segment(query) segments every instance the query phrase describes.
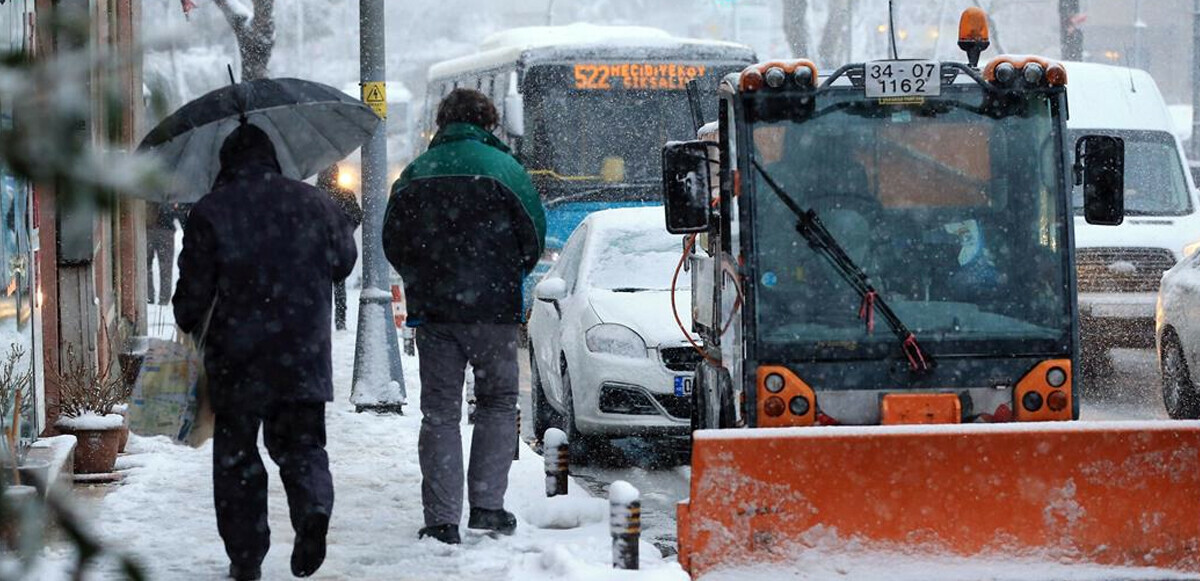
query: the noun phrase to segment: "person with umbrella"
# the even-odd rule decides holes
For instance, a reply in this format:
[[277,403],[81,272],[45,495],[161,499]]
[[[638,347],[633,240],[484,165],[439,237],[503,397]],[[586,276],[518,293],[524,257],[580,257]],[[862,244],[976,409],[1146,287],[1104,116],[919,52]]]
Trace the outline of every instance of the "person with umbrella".
[[230,561],[229,575],[238,580],[261,579],[261,564],[268,551],[267,476],[256,442],[261,429],[268,453],[279,467],[296,535],[290,565],[295,576],[310,576],[323,564],[334,497],[326,445],[324,407],[332,399],[331,298],[332,283],[351,274],[357,257],[352,224],[329,195],[301,181],[356,150],[376,132],[382,120],[366,105],[326,85],[295,79],[260,79],[215,90],[183,106],[149,133],[138,149],[156,155],[171,171],[170,202],[193,203],[184,231],[174,303],[176,324],[203,346],[209,398],[214,413],[213,486],[218,529]]

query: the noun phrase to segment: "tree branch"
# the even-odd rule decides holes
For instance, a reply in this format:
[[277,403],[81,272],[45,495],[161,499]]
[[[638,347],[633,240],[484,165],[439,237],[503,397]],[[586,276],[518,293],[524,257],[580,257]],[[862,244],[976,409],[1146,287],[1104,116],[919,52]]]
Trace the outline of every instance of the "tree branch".
[[239,10],[239,8],[244,9],[240,4],[236,7],[230,4],[230,0],[213,0],[224,16],[230,25],[239,41],[247,32],[249,17],[243,10]]

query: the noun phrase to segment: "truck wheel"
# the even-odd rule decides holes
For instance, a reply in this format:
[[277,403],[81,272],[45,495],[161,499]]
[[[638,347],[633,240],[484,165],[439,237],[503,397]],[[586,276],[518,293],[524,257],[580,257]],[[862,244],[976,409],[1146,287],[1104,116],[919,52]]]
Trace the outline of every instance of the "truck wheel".
[[1191,379],[1188,365],[1179,341],[1172,335],[1166,335],[1164,340],[1160,364],[1162,379],[1162,394],[1164,405],[1169,416],[1174,419],[1200,419],[1200,397]]
[[552,408],[546,399],[541,381],[534,351],[531,346],[530,351],[531,397],[531,408],[533,416],[532,423],[533,423],[534,439],[541,444],[546,430],[562,423],[561,415]]

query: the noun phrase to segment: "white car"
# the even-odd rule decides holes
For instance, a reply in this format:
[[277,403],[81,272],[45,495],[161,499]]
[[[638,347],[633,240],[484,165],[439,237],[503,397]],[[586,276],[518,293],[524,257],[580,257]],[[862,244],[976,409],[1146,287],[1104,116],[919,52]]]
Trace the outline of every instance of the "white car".
[[589,215],[567,240],[559,259],[534,290],[535,300],[529,322],[534,427],[539,439],[548,427],[562,427],[572,442],[573,456],[601,438],[632,436],[686,436],[690,430],[692,376],[701,355],[691,347],[679,325],[691,330],[690,273],[680,273],[674,293],[679,322],[672,311],[672,279],[683,250],[681,237],[666,233],[662,207],[608,209]]
[[1163,275],[1156,310],[1156,335],[1162,382],[1162,396],[1168,414],[1175,419],[1200,419],[1200,391],[1196,390],[1200,378],[1200,362],[1197,358],[1200,354],[1200,252],[1194,251]]

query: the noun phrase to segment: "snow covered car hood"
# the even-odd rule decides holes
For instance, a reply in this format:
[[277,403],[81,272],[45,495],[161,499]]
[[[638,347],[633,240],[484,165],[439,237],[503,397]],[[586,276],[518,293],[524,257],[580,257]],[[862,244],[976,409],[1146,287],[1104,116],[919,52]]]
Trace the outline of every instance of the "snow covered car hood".
[[[673,317],[671,303],[671,290],[649,290],[633,292],[616,292],[599,289],[590,289],[588,297],[590,305],[601,322],[625,325],[639,334],[650,348],[661,345],[676,346],[686,343],[686,338]],[[691,289],[680,289],[675,292],[680,319],[687,330],[691,328]]]

